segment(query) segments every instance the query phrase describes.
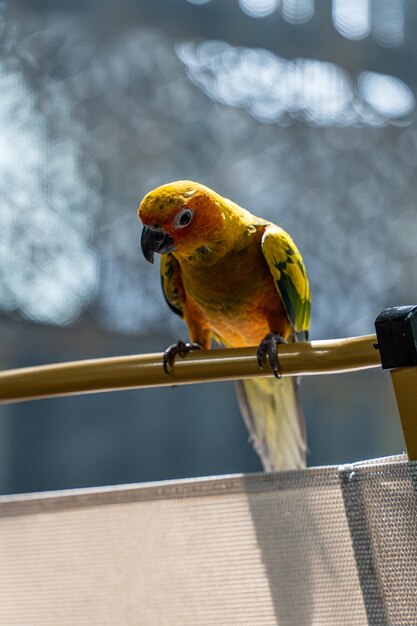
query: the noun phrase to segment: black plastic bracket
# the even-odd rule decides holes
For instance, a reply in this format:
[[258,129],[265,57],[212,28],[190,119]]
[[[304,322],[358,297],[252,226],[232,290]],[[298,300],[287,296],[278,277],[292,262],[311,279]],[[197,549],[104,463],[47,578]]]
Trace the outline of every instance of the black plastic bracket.
[[380,352],[382,369],[390,369],[417,365],[417,305],[410,306],[402,306],[385,309],[376,319],[375,324],[377,339],[377,345],[375,346]]

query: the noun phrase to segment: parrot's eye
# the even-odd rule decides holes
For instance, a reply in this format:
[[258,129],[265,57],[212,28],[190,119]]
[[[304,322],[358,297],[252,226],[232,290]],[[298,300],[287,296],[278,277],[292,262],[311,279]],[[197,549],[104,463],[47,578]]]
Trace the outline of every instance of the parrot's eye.
[[187,208],[183,208],[174,218],[173,223],[174,228],[179,229],[186,227],[192,220],[194,215],[193,211]]

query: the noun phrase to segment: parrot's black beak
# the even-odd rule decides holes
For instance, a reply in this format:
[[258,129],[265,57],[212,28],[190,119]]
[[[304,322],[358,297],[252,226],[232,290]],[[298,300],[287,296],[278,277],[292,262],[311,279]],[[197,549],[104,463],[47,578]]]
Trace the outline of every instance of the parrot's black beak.
[[173,238],[165,231],[161,229],[154,229],[144,225],[141,238],[141,246],[142,252],[146,260],[153,264],[154,260],[154,253],[167,254],[175,249]]

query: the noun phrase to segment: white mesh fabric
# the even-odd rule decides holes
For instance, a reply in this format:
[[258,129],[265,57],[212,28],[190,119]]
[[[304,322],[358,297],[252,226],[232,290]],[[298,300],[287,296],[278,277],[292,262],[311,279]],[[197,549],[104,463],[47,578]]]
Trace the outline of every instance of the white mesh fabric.
[[307,625],[325,626],[375,624],[417,624],[417,509],[415,495],[417,465],[397,458],[350,466],[320,468],[281,473],[209,478],[138,486],[93,489],[0,498],[0,624],[37,626],[129,624],[160,625]]

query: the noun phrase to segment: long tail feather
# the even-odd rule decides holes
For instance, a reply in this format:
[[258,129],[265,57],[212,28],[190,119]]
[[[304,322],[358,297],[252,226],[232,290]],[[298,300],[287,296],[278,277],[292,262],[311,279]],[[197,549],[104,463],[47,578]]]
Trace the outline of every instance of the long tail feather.
[[261,459],[265,471],[271,471],[293,469],[305,467],[307,447],[306,443],[305,420],[298,397],[298,382],[290,378],[284,378],[280,380],[273,378],[258,378],[236,382],[236,392],[241,412],[249,432],[254,447]]

